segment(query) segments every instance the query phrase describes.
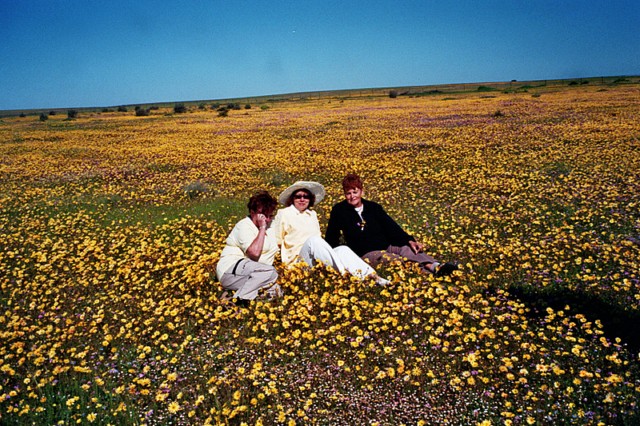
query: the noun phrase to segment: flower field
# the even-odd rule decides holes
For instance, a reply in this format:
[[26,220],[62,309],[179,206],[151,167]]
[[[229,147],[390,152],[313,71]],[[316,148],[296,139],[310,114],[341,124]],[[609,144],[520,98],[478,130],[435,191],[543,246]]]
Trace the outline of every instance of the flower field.
[[[163,108],[141,118],[130,112],[82,113],[73,121],[62,115],[0,119],[0,424],[105,424],[460,425],[631,425],[640,423],[640,343],[635,336],[640,317],[640,88],[637,84],[544,88],[537,92],[432,94],[427,96],[324,98],[277,102],[218,115],[214,109],[195,109],[182,115]],[[241,310],[222,303],[214,270],[228,231],[246,212],[246,200],[258,188],[276,195],[295,180],[317,180],[325,185],[328,197],[316,207],[324,230],[332,204],[342,199],[340,181],[351,170],[365,178],[365,197],[380,202],[405,229],[424,242],[436,259],[460,261],[461,269],[452,277],[436,279],[400,263],[378,269],[392,284],[384,287],[342,276],[327,268],[278,270],[285,297],[275,301],[257,301]]]

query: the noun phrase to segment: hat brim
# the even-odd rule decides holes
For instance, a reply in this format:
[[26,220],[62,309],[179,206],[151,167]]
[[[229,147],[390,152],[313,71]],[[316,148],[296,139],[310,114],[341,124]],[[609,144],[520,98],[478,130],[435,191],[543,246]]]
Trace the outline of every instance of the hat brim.
[[315,204],[318,204],[325,196],[325,191],[324,187],[320,183],[311,181],[298,181],[293,184],[287,188],[279,195],[278,200],[281,204],[286,205],[289,198],[294,192],[304,188],[314,194],[315,198]]

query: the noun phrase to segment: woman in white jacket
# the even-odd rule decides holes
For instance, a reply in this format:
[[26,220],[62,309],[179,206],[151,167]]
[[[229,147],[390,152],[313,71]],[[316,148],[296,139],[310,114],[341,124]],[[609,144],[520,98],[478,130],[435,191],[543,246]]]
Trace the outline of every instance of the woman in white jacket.
[[283,191],[277,200],[286,207],[278,211],[273,225],[276,239],[281,251],[282,262],[288,265],[303,261],[312,267],[319,261],[333,268],[341,273],[347,272],[361,279],[371,277],[380,285],[388,284],[388,281],[378,276],[374,269],[364,261],[348,247],[343,245],[333,248],[322,238],[317,213],[310,208],[320,202],[325,196],[324,186],[316,182],[306,181],[298,181]]

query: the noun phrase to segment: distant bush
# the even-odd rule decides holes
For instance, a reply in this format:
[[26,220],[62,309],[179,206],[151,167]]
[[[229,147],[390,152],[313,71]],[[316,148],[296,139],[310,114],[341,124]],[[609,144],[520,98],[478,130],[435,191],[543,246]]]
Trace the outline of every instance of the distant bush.
[[174,107],[174,113],[186,113],[187,111],[187,107],[183,104],[176,104]]
[[205,103],[201,103],[200,105],[199,103],[199,108],[200,110],[204,110],[206,109],[206,105]]
[[218,109],[218,116],[223,117],[227,117],[229,112],[230,111],[226,108],[223,107]]
[[246,104],[245,107],[245,109],[251,109],[251,105],[250,104]]
[[77,110],[68,110],[67,112],[67,116],[69,119],[73,119],[77,118],[78,113]]
[[135,115],[138,116],[149,116],[150,114],[150,108],[143,108],[137,107],[135,111]]
[[487,86],[479,86],[477,89],[478,92],[483,92],[496,91],[497,89]]
[[109,113],[114,111],[113,109],[105,108],[101,110],[103,111],[101,112],[105,113]]
[[268,110],[270,107],[267,105],[262,105],[261,104],[260,109],[264,111],[264,110]]
[[215,103],[211,105],[211,109],[214,110],[215,110],[220,107],[220,104],[219,103]]
[[398,94],[399,93],[395,90],[391,90],[390,92],[389,90],[389,97],[392,98],[397,98]]
[[21,119],[22,118],[26,117],[26,115],[23,111],[20,115]]
[[117,110],[119,112],[126,112],[129,110],[124,106],[119,106]]
[[43,112],[43,113],[40,114],[39,119],[39,120],[44,122],[44,121],[48,120],[48,115]]
[[201,197],[209,191],[208,186],[204,183],[199,181],[195,181],[190,183],[184,187],[184,191],[186,196],[191,200]]
[[53,116],[56,115],[56,111],[55,110],[51,110],[49,113],[49,116]]
[[503,117],[504,115],[505,114],[500,111],[501,110],[496,110],[492,115],[492,116],[497,118],[499,117]]

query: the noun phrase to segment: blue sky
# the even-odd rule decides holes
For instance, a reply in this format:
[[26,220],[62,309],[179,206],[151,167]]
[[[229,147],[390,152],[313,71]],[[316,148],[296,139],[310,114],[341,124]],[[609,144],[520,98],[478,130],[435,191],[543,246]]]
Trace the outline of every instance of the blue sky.
[[640,2],[636,0],[576,1],[550,0],[437,1],[315,0],[280,1],[218,0],[203,1],[119,0],[0,0],[0,110],[15,109],[95,107],[268,95],[293,92],[456,83],[547,79],[640,74]]

